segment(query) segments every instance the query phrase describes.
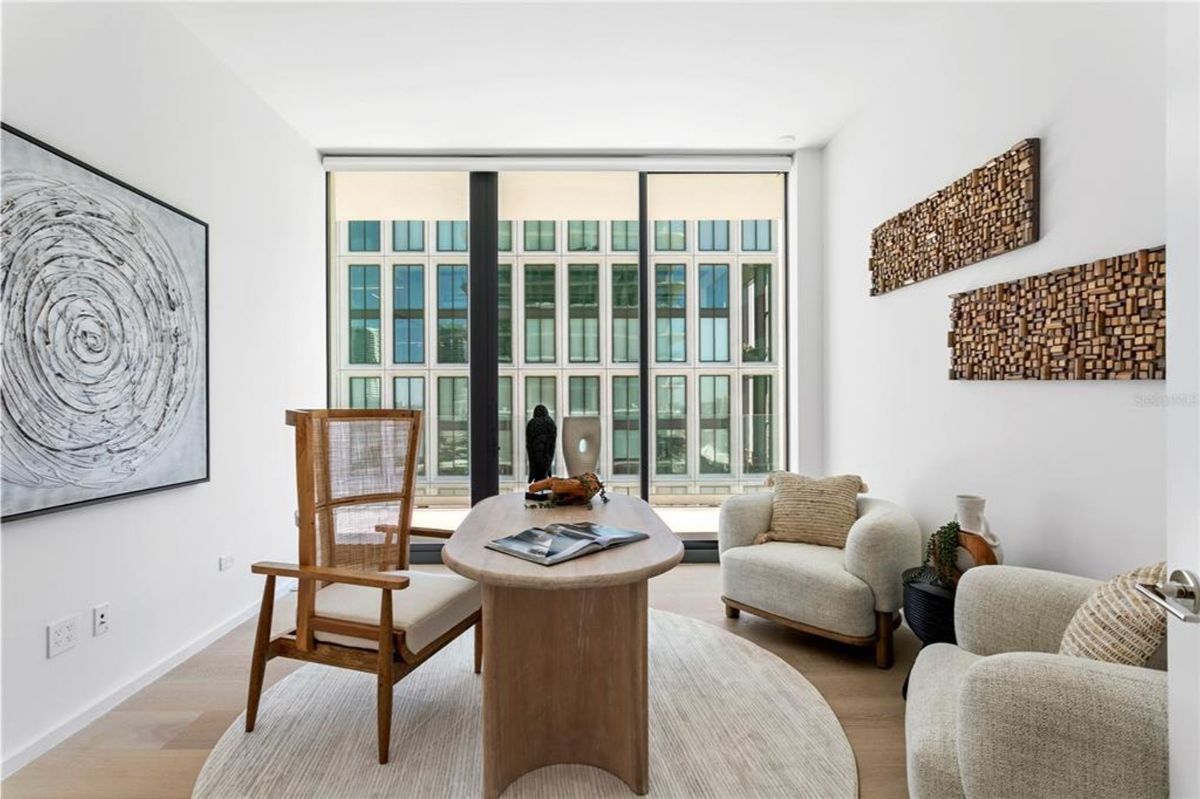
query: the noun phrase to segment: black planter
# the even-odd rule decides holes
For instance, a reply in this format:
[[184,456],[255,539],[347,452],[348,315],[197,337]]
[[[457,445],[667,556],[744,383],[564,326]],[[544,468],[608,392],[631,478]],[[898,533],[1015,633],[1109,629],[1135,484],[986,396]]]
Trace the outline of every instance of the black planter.
[[911,582],[904,586],[904,618],[908,625],[924,645],[935,643],[956,643],[954,624],[954,613],[955,591],[935,584],[924,582]]
[[[955,590],[934,583],[932,571],[922,567],[904,572],[904,620],[924,646],[935,643],[947,643],[956,644],[954,621]],[[908,680],[906,676],[902,689],[902,697],[907,695]]]

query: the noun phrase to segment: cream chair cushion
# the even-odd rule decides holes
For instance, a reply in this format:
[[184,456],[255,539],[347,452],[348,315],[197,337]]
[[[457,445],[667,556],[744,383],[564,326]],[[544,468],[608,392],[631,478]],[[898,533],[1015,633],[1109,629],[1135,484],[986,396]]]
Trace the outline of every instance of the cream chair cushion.
[[874,595],[869,586],[844,568],[845,552],[840,548],[788,542],[769,542],[764,544],[726,549],[721,558],[724,597],[808,625],[854,637],[872,636],[875,632]]
[[[405,633],[405,646],[415,654],[481,608],[481,587],[475,582],[458,576],[411,571],[393,571],[388,574],[406,575],[411,580],[407,588],[393,592],[393,627]],[[340,584],[331,584],[317,592],[315,602],[316,616],[344,621],[378,625],[382,589]],[[366,649],[378,649],[377,641],[317,631],[314,636],[318,641]]]

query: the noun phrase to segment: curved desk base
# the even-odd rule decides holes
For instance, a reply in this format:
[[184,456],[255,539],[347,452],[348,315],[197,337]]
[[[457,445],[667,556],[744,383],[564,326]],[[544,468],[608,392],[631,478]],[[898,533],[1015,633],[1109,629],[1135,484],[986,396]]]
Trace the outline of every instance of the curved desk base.
[[515,780],[531,770],[554,764],[586,764],[605,769],[624,781],[636,795],[644,795],[648,789],[647,581],[609,587],[560,590],[544,590],[485,584],[483,591],[483,661],[484,797],[495,799]]

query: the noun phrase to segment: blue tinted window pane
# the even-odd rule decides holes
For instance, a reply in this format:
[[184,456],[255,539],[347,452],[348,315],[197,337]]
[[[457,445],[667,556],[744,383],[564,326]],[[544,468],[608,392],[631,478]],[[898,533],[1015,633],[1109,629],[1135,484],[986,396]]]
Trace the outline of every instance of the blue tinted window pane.
[[465,252],[468,248],[468,223],[464,221],[447,221],[443,220],[437,222],[437,250],[444,252]]
[[588,221],[568,221],[568,251],[595,251],[599,249],[599,223],[595,221]]
[[640,442],[639,377],[615,376],[613,380],[612,421],[613,473],[625,475],[637,474],[640,457]]
[[679,376],[658,376],[655,383],[656,451],[655,466],[657,474],[687,474],[686,406],[686,378]]
[[772,354],[772,300],[771,264],[745,264],[743,267],[742,294],[740,302],[742,319],[742,358],[746,361],[762,362],[771,360]]
[[422,221],[412,220],[397,220],[392,222],[392,249],[396,252],[416,252],[423,251],[424,247],[423,235],[424,227]]
[[424,363],[424,358],[424,265],[394,265],[393,270],[393,362],[398,363]]
[[[397,409],[418,410],[424,410],[425,377],[394,377],[393,382],[393,408]],[[423,475],[425,471],[425,445],[423,437],[418,447],[417,473]]]
[[466,264],[439,264],[438,269],[437,296],[438,307],[437,316],[437,350],[439,363],[467,363],[468,329],[467,317],[468,307],[467,283],[468,271]]
[[469,474],[469,430],[468,377],[438,377],[437,382],[437,466],[439,474],[462,476]]
[[553,220],[529,220],[524,223],[524,246],[527,251],[543,251],[547,252],[555,250],[555,225]]
[[615,251],[637,251],[639,246],[638,241],[638,220],[619,220],[611,222],[611,249]]
[[686,249],[686,224],[684,220],[660,220],[655,222],[655,249],[662,251],[682,251]]
[[510,264],[499,264],[498,269],[497,300],[498,310],[498,361],[504,363],[512,363],[512,270]]
[[743,402],[742,406],[743,432],[743,470],[748,473],[757,473],[768,472],[776,467],[774,460],[774,420],[771,376],[745,376],[743,380]]
[[376,252],[380,250],[380,221],[371,221],[355,220],[348,222],[348,250],[352,252]]
[[381,407],[381,379],[377,377],[351,377],[349,380],[350,408],[359,409],[377,409]]
[[498,250],[502,252],[512,252],[512,221],[498,221]]
[[729,220],[700,220],[698,224],[698,249],[702,251],[725,251],[729,249]]
[[555,336],[555,269],[554,265],[538,264],[527,264],[525,268],[525,361],[537,363],[552,362],[556,360]]
[[348,283],[349,337],[348,362],[356,364],[380,364],[380,266],[367,264],[349,265]]
[[683,264],[660,264],[656,266],[655,291],[656,317],[655,331],[656,335],[655,344],[656,360],[660,362],[681,362],[686,360],[686,323],[685,319],[686,307],[686,291],[685,268]]
[[685,268],[683,264],[658,264],[656,268],[656,307],[660,309],[684,309],[686,304]]
[[747,251],[770,251],[772,246],[772,220],[742,220],[742,250]]

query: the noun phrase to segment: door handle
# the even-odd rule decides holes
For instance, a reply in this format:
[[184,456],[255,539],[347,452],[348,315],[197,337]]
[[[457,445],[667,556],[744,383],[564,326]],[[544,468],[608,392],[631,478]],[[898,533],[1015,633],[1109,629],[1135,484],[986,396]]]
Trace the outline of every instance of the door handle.
[[1185,622],[1200,622],[1200,581],[1195,573],[1185,570],[1174,570],[1169,579],[1162,584],[1136,583],[1136,591],[1162,607],[1178,619]]

